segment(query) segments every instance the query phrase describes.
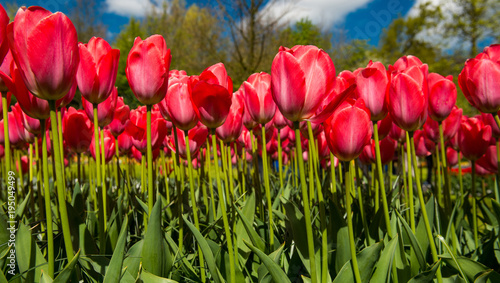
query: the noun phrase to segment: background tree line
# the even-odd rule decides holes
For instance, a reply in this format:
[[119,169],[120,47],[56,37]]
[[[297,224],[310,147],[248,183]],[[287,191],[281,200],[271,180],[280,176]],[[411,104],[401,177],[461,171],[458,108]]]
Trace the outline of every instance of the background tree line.
[[[160,7],[151,7],[141,19],[132,18],[113,39],[112,45],[121,50],[120,62],[116,86],[127,104],[134,105],[138,103],[130,89],[125,74],[126,59],[136,37],[145,38],[153,34],[160,34],[164,36],[172,53],[171,69],[183,69],[190,75],[198,74],[207,67],[218,62],[224,62],[234,82],[235,89],[254,72],[270,72],[272,61],[280,46],[291,47],[298,44],[313,44],[327,51],[332,58],[338,72],[345,70],[353,71],[358,68],[366,66],[369,60],[380,61],[386,65],[392,64],[401,56],[410,54],[418,57],[424,62],[429,64],[429,70],[444,75],[453,75],[455,83],[466,59],[473,57],[486,46],[500,40],[500,0],[453,0],[444,5],[420,4],[418,8],[407,15],[399,15],[382,31],[377,47],[366,40],[358,39],[348,39],[344,30],[315,25],[311,19],[304,18],[294,23],[287,21],[287,16],[295,9],[293,0],[289,1],[287,6],[278,14],[272,9],[273,5],[283,5],[283,1],[273,0],[217,0],[216,4],[211,6],[187,5],[184,0],[165,1]],[[80,41],[87,42],[93,35],[105,37],[108,29],[101,21],[102,12],[95,0],[76,0],[76,5],[70,9],[69,15],[78,31]],[[475,114],[475,110],[469,105],[463,96],[459,94],[458,104],[468,114]],[[5,5],[11,17],[20,5],[16,3]]]

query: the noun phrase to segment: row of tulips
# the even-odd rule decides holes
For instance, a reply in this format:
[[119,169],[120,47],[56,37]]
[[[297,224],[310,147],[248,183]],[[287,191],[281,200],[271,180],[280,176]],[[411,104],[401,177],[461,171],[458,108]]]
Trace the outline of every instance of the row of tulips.
[[[26,215],[19,215],[19,222],[29,219],[41,223],[43,258],[18,263],[20,275],[9,280],[66,280],[90,280],[110,282],[138,279],[148,283],[163,277],[201,281],[249,282],[269,275],[268,281],[287,282],[299,271],[304,281],[329,282],[334,278],[340,282],[407,278],[400,273],[409,273],[414,280],[450,280],[450,272],[466,281],[487,269],[464,267],[468,254],[477,261],[478,255],[469,251],[480,248],[480,234],[488,235],[485,217],[477,214],[479,201],[482,214],[494,215],[487,207],[500,208],[500,191],[497,184],[487,205],[476,199],[476,175],[499,173],[500,45],[489,46],[475,58],[468,60],[457,80],[467,100],[483,114],[467,118],[456,105],[457,93],[452,77],[428,72],[428,66],[413,56],[405,56],[386,68],[381,62],[369,62],[365,68],[337,73],[328,53],[314,46],[281,47],[272,63],[271,73],[254,73],[236,90],[222,62],[211,66],[198,75],[170,69],[171,54],[162,35],[136,39],[127,57],[126,75],[133,93],[143,106],[130,110],[114,86],[120,53],[101,38],[94,37],[87,43],[78,43],[76,31],[70,20],[60,12],[52,13],[40,7],[20,8],[12,23],[0,5],[0,91],[2,95],[2,148],[4,180],[17,160],[20,184],[17,194],[19,202],[31,201]],[[432,155],[436,163],[428,172],[437,174],[431,192],[424,192],[418,158]],[[97,232],[79,228],[70,212],[76,210],[78,194],[85,194],[86,211],[76,211],[83,219],[96,219]],[[460,171],[458,187],[450,173],[451,166],[462,170],[462,156],[471,162],[472,186],[464,186]],[[101,265],[77,239],[83,234],[97,240],[99,253],[109,262]],[[455,232],[465,225],[471,232],[474,246],[461,249]],[[458,210],[471,205],[473,214],[466,224],[453,220]],[[78,88],[83,109],[68,108]],[[441,220],[431,208],[434,196],[445,216]],[[63,245],[57,246],[54,231],[62,231]],[[140,178],[136,178],[134,158],[140,163]],[[371,233],[372,225],[380,225],[378,236]],[[380,218],[378,224],[369,216],[373,211]],[[216,243],[210,238],[210,232],[218,231]],[[292,270],[290,264],[299,260],[301,266]],[[334,215],[345,210],[345,220]],[[18,101],[9,108],[11,95]],[[91,269],[103,274],[92,278]],[[440,235],[443,230],[450,231],[445,239]],[[487,279],[499,275],[490,270]],[[215,255],[212,243],[221,249]],[[60,261],[68,263],[65,268],[58,267]],[[282,253],[285,243],[290,255]],[[136,258],[144,270],[139,273]],[[49,155],[53,163],[49,171]],[[222,217],[222,229],[217,223]],[[286,239],[291,232],[293,241]]]

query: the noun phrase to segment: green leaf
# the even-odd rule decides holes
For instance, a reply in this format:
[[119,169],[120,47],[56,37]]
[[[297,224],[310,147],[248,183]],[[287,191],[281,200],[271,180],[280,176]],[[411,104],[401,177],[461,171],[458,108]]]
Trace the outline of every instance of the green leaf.
[[185,216],[183,216],[184,220],[184,222],[191,231],[196,239],[197,242],[201,249],[206,262],[213,279],[216,282],[222,282],[222,281],[219,275],[220,273],[217,268],[215,259],[211,249],[205,238],[202,235],[191,222],[189,222]]
[[153,274],[160,276],[167,276],[173,265],[172,257],[163,236],[161,210],[162,206],[161,203],[161,199],[158,199],[155,204],[152,210],[144,240],[142,251],[142,262],[144,268]]
[[260,250],[252,245],[246,241],[244,241],[247,246],[259,257],[268,270],[272,277],[275,283],[276,282],[291,282],[288,278],[287,276],[278,264],[276,264],[273,260]]
[[[42,270],[40,280],[39,282],[42,283],[53,283],[53,279],[47,274],[46,274],[44,270]],[[3,281],[0,281],[1,282],[3,283]],[[7,282],[6,280],[5,282]]]
[[[265,251],[265,245],[264,241],[260,237],[252,226],[252,225],[242,212],[235,205],[234,207],[236,212],[237,212],[251,241],[254,245],[262,251]],[[237,235],[238,238],[242,238],[242,240],[247,240],[247,238],[245,238],[245,235]]]
[[[470,282],[474,282],[475,278],[484,272],[489,270],[489,268],[480,263],[468,258],[464,257],[456,257],[456,260],[460,266],[464,273],[467,278],[465,279]],[[440,256],[447,265],[456,270],[459,271],[459,268],[453,259],[450,255],[446,254]]]
[[120,282],[123,261],[128,231],[128,217],[124,217],[126,218],[122,224],[122,227],[119,238],[114,251],[108,268],[105,275],[104,279],[104,283]]
[[54,283],[64,283],[69,282],[73,270],[75,266],[78,261],[80,254],[80,249],[75,255],[73,258],[67,265],[56,277],[53,282]]
[[398,240],[399,235],[395,235],[393,239],[389,241],[389,242],[382,252],[381,256],[378,262],[375,267],[375,271],[370,281],[375,282],[389,282],[392,263]]
[[[237,239],[237,246],[239,250],[239,254],[243,256],[246,260],[250,254],[250,250],[243,242],[243,238],[247,239],[250,237],[247,227],[244,223],[242,218],[241,220],[237,221],[235,232]],[[247,197],[245,202],[242,206],[242,211],[241,211],[243,215],[250,224],[251,232],[255,232],[251,224],[254,222],[255,212],[255,193],[252,193]],[[254,245],[258,246],[258,244],[252,241]]]
[[141,255],[143,248],[144,240],[140,240],[131,247],[128,251],[123,263],[123,266],[127,268],[127,271],[134,279],[138,277],[139,273],[140,266],[141,260]]
[[144,269],[141,273],[140,278],[141,279],[136,282],[153,283],[176,283],[178,282],[170,279],[159,277],[153,274],[148,272],[145,270]]
[[427,264],[421,248],[415,236],[411,230],[411,229],[407,223],[399,213],[397,210],[395,210],[398,217],[404,229],[403,229],[408,237],[410,241],[411,246],[414,252],[419,264],[421,268],[421,269],[425,270],[427,266]]
[[[261,265],[258,269],[257,274],[258,272],[258,278],[260,283],[267,282],[273,282],[268,270],[265,265]],[[277,264],[279,264],[279,261],[283,251],[285,244],[284,242],[279,248],[269,255],[270,258]]]
[[[379,258],[380,253],[383,247],[383,242],[378,242],[364,249],[358,253],[356,257],[358,261],[358,265],[362,282],[368,282],[372,273],[374,267],[376,263]],[[355,281],[353,274],[351,260],[347,261],[333,281],[334,283],[353,282]]]
[[19,226],[16,237],[15,242],[15,247],[14,246],[11,248],[15,248],[16,256],[17,264],[19,268],[19,272],[23,275],[27,282],[37,282],[41,276],[41,272],[42,268],[47,268],[48,266],[46,261],[38,246],[32,237],[30,230],[23,224],[19,224]]
[[17,207],[16,212],[16,219],[20,219],[21,220],[25,209],[28,203],[28,201],[31,196],[31,191]]
[[479,276],[478,276],[474,282],[475,283],[489,283],[500,282],[500,274],[494,271],[495,270],[491,270],[483,273]]
[[437,270],[441,263],[441,260],[439,260],[430,268],[432,269],[423,272],[417,275],[411,279],[408,283],[423,283],[432,282],[435,277],[435,274]]

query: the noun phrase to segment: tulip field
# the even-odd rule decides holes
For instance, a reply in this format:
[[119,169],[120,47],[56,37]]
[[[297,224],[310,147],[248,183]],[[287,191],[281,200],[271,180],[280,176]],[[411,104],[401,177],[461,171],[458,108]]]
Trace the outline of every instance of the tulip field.
[[[391,65],[369,61],[364,69],[338,71],[329,55],[317,46],[299,45],[277,49],[269,74],[264,72],[248,74],[248,79],[237,88],[222,62],[209,66],[199,75],[169,68],[173,59],[163,36],[137,37],[129,54],[122,54],[103,39],[94,37],[85,43],[78,42],[76,28],[65,14],[38,7],[21,7],[11,20],[0,4],[0,91],[1,97],[0,158],[0,283],[7,282],[434,282],[500,282],[500,116],[500,45],[491,45],[465,63],[461,74],[436,74],[416,56],[405,55]],[[126,57],[126,78],[140,106],[132,110],[115,87],[119,56]],[[456,104],[457,95],[463,95],[479,114],[468,118]],[[458,78],[458,88],[452,78]]]

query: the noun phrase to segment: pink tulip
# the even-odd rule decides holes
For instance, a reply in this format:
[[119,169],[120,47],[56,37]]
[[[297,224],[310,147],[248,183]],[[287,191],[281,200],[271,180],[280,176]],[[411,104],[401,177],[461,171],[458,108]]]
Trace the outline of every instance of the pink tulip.
[[[196,156],[201,147],[205,144],[208,136],[208,128],[200,123],[196,126],[188,131],[189,144],[191,157]],[[185,131],[177,129],[178,142],[177,142],[179,150],[179,154],[183,159],[187,159],[187,147],[185,141]],[[168,145],[171,150],[175,152],[175,137],[173,133],[168,137]]]
[[443,136],[445,141],[447,141],[451,139],[457,132],[460,126],[460,123],[462,119],[462,115],[463,111],[462,109],[455,106],[452,110],[449,116],[442,122],[443,130]]
[[87,151],[93,139],[94,128],[91,121],[88,117],[84,110],[77,110],[72,107],[70,107],[62,120],[62,124],[63,136],[65,144],[72,152],[79,153],[83,153]]
[[78,43],[76,29],[68,17],[60,12],[52,13],[40,7],[33,6],[28,8],[23,7],[18,10],[14,21],[7,26],[7,35],[10,48],[16,64],[27,87],[34,96],[47,100],[58,100],[67,94],[74,83],[79,61]]
[[[329,55],[324,51],[314,46],[305,46],[297,45],[291,49],[283,47],[280,48],[272,63],[272,80],[271,85],[273,98],[278,108],[284,117],[294,122],[309,119],[315,114],[317,109],[320,104],[328,95],[332,93],[335,85],[335,67]],[[331,102],[337,106],[344,98],[339,95]]]
[[[98,124],[101,128],[108,125],[113,121],[114,113],[116,106],[118,96],[118,92],[116,86],[109,96],[102,102],[97,105],[97,110]],[[92,122],[94,121],[93,108],[93,104],[91,103],[82,96],[82,103],[83,107],[89,118]]]
[[158,103],[165,97],[168,86],[168,77],[171,58],[170,49],[168,49],[164,38],[160,35],[153,35],[144,40],[139,37],[135,39],[134,44],[128,55],[126,70],[126,75],[130,86],[136,97],[142,104],[149,105],[153,105]]
[[447,165],[450,167],[452,167],[458,164],[458,154],[462,154],[457,152],[457,151],[450,147],[447,147],[446,150]]
[[485,124],[480,120],[476,118],[466,118],[461,124],[459,132],[458,143],[460,150],[466,158],[473,161],[478,159],[485,154],[491,139],[491,127]]
[[430,155],[435,151],[436,145],[432,140],[427,137],[425,131],[421,130],[416,130],[413,136],[413,137],[415,145],[415,152],[416,156],[421,157],[425,157]]
[[216,133],[219,138],[226,143],[235,141],[240,135],[242,131],[242,117],[245,110],[243,98],[239,95],[233,95],[231,107],[228,115],[224,123],[216,129]]
[[2,5],[0,3],[0,61],[1,63],[4,59],[9,50],[8,42],[6,36],[6,30],[7,26],[9,23],[9,18],[7,13]]
[[246,109],[253,120],[260,124],[265,124],[272,120],[276,110],[276,105],[273,99],[271,91],[271,76],[264,72],[252,74],[243,84],[243,96],[245,100],[245,105]]
[[116,101],[116,106],[114,110],[113,119],[109,125],[108,124],[108,128],[113,135],[113,136],[118,137],[124,131],[130,115],[130,109],[128,105],[124,104],[123,97],[118,97]]
[[[99,148],[101,148],[101,140],[100,135],[103,135],[102,140],[103,138],[104,145],[103,143],[105,162],[107,163],[112,160],[115,155],[116,150],[115,149],[116,144],[115,143],[115,138],[108,130],[104,129],[100,131],[99,140]],[[91,142],[89,149],[91,154],[95,161],[96,158],[95,153],[95,138],[92,137]]]
[[333,154],[342,161],[349,161],[354,159],[360,155],[365,145],[369,143],[372,135],[370,112],[364,105],[363,99],[353,100],[355,99],[348,99],[338,108],[330,118],[325,121],[325,132],[329,147]]
[[429,115],[434,121],[440,122],[447,118],[450,114],[456,103],[457,95],[456,87],[451,76],[444,77],[439,74],[435,73],[430,73],[428,76],[429,98]]
[[92,37],[87,44],[79,43],[80,62],[76,76],[78,87],[82,94],[82,98],[84,98],[92,104],[98,104],[106,100],[113,90],[116,79],[118,67],[118,62],[120,55],[120,51],[117,49],[112,49],[110,45],[103,38]]
[[477,164],[489,171],[495,173],[497,172],[498,168],[497,150],[496,145],[491,145],[486,149],[486,153],[480,158],[476,161]]
[[[130,115],[130,121],[127,125],[125,131],[129,135],[131,136],[133,144],[138,150],[145,153],[147,149],[147,138],[146,140],[147,131],[146,118],[147,114],[144,107],[135,110],[131,110]],[[155,110],[151,112],[151,127],[152,137],[151,141],[153,150],[160,147],[168,131],[166,122],[161,115],[158,110],[152,109]]]
[[121,155],[125,155],[129,153],[129,152],[133,146],[132,139],[129,134],[125,131],[117,137],[119,152]]
[[477,55],[476,58],[467,60],[463,69],[458,78],[459,85],[469,103],[483,113],[497,113],[500,109],[500,45],[495,44],[485,48],[483,52]]
[[168,118],[176,127],[182,130],[189,130],[196,126],[198,119],[192,100],[192,93],[189,78],[190,77],[185,76],[181,77],[171,77],[169,81],[168,91],[165,97],[158,105],[161,112],[164,118]]
[[388,89],[389,77],[384,65],[379,62],[374,62],[370,61],[367,67],[358,72],[356,76],[356,81],[358,96],[363,99],[367,108],[370,110],[372,121],[378,121],[384,118],[387,114],[387,107],[385,97]]

